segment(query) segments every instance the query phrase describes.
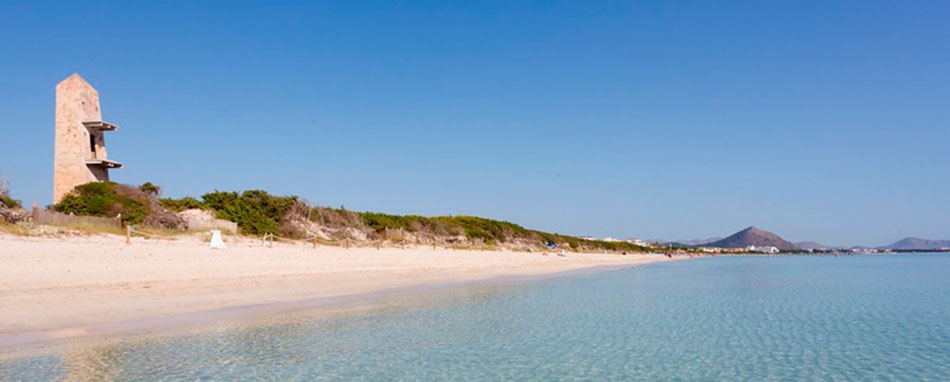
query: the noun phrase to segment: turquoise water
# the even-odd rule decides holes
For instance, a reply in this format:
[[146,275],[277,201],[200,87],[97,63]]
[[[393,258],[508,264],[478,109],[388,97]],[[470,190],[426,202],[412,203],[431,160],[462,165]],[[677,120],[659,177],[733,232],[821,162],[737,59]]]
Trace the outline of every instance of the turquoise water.
[[587,381],[642,380],[786,381],[791,380],[852,381],[950,381],[950,255],[914,255],[910,256],[708,258],[660,264],[598,274],[518,283],[479,285],[384,298],[370,306],[328,316],[316,310],[204,330],[59,346],[0,363],[0,380],[16,381],[37,380],[357,380],[380,381],[580,380]]

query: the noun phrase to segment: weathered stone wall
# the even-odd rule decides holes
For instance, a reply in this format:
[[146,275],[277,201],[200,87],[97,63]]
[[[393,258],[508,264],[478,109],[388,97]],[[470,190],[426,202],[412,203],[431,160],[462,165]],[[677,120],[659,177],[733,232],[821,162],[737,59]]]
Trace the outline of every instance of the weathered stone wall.
[[108,181],[108,171],[104,169],[92,169],[85,164],[86,160],[105,158],[104,141],[100,131],[95,139],[98,151],[94,154],[91,148],[89,130],[81,123],[85,121],[101,121],[101,113],[99,107],[99,97],[97,91],[76,73],[61,82],[56,87],[54,183],[53,203],[57,203],[77,185],[98,181]]

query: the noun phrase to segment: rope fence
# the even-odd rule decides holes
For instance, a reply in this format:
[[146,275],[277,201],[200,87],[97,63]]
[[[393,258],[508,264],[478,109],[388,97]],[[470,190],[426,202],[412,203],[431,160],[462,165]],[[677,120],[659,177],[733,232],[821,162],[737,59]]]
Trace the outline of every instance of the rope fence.
[[331,240],[322,238],[316,235],[305,238],[299,239],[288,238],[270,233],[265,233],[261,239],[261,246],[271,248],[274,241],[278,241],[282,242],[311,244],[315,249],[317,245],[341,246],[345,248],[349,248],[353,246],[361,247],[372,246],[379,250],[382,246],[382,240],[376,240],[366,245],[347,238],[345,239]]
[[[340,246],[347,248],[355,245],[359,247],[370,246],[374,246],[379,250],[382,246],[382,241],[378,240],[372,242],[367,245],[363,245],[350,239],[330,240],[314,235],[306,238],[296,239],[276,235],[272,233],[266,233],[261,238],[261,247],[272,248],[275,241],[293,243],[298,243],[311,244],[315,249],[318,244],[334,246]],[[126,244],[130,246],[132,237],[137,236],[144,237],[148,239],[173,239],[173,237],[163,235],[151,234],[137,229],[132,225],[126,225]]]
[[150,234],[136,229],[135,226],[130,225],[126,225],[126,244],[131,244],[131,238],[135,235],[141,236],[150,239],[160,239],[171,240],[175,237],[164,235]]
[[[387,241],[378,239],[371,241],[357,241],[349,238],[339,239],[326,239],[316,235],[298,239],[290,238],[270,233],[266,233],[260,237],[260,247],[273,248],[273,242],[280,242],[298,244],[311,244],[314,249],[319,245],[332,246],[347,248],[355,247],[362,248],[368,247],[377,249],[381,249]],[[126,225],[126,244],[131,245],[131,240],[133,236],[138,236],[150,239],[156,239],[173,240],[175,236],[170,236],[144,232],[131,225]],[[458,250],[461,249],[473,249],[466,247],[447,246],[446,249]],[[396,247],[401,248],[406,248],[406,246],[397,244]],[[432,243],[432,248],[436,249],[436,244]]]

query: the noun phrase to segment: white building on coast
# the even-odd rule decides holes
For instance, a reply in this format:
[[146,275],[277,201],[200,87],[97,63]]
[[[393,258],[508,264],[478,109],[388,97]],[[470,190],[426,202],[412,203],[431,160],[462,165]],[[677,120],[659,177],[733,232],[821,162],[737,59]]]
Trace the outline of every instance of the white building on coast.
[[751,245],[746,247],[746,251],[752,253],[767,253],[771,254],[778,253],[781,251],[777,247],[771,246],[757,246]]

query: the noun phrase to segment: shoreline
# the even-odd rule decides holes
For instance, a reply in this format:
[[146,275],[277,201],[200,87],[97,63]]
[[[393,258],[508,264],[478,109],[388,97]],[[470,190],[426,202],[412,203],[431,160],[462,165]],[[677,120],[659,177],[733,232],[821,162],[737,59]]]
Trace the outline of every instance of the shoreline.
[[199,237],[185,237],[174,240],[135,240],[127,247],[122,237],[104,235],[60,238],[42,237],[24,238],[0,235],[0,313],[0,354],[65,341],[119,335],[209,324],[223,320],[314,308],[322,308],[383,297],[483,283],[521,282],[613,270],[670,260],[660,255],[634,255],[570,253],[565,257],[528,252],[433,249],[429,247],[379,249],[323,247],[276,243],[269,249],[256,240],[231,236],[228,250],[210,250]]

